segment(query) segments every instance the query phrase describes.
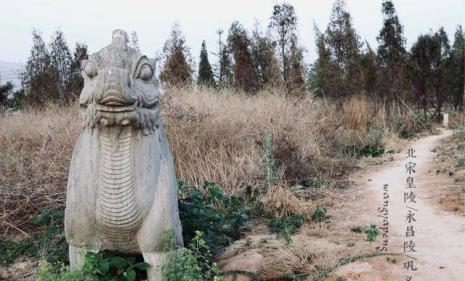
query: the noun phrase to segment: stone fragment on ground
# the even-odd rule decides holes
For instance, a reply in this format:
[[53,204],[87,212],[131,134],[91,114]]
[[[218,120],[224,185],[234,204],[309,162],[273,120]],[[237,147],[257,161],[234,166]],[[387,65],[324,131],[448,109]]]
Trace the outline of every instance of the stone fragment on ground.
[[34,275],[34,274],[37,264],[36,262],[29,260],[25,261],[23,261],[14,263],[8,266],[9,267],[4,266],[0,266],[0,280],[33,280],[32,278],[28,278],[28,276]]

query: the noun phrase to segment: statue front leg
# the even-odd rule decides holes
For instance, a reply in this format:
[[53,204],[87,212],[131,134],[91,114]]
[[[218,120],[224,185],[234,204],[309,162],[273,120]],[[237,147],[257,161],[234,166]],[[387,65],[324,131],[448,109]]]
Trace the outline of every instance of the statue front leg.
[[150,269],[147,269],[147,273],[148,281],[166,281],[166,277],[164,275],[162,271],[162,268],[165,262],[167,262],[167,253],[159,252],[153,252],[149,253],[143,253],[143,255],[144,261],[150,265]]
[[73,271],[82,268],[82,267],[84,264],[84,263],[86,252],[84,249],[69,245],[69,255],[70,267],[71,271]]

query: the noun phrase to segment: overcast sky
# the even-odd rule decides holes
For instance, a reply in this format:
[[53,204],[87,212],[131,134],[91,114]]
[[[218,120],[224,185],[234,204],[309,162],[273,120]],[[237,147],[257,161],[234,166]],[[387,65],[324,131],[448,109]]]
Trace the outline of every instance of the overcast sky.
[[[233,20],[238,20],[247,28],[251,28],[256,20],[260,22],[263,28],[267,26],[275,0],[166,0],[162,1],[154,0],[80,0],[76,1],[62,0],[0,0],[0,10],[3,14],[0,18],[0,60],[12,62],[25,62],[31,47],[31,32],[35,28],[40,30],[47,42],[55,29],[60,28],[64,33],[69,45],[73,47],[76,42],[87,43],[91,53],[110,43],[112,30],[118,28],[137,32],[142,52],[152,57],[167,38],[174,21],[180,24],[193,56],[197,62],[202,39],[206,40],[209,51],[217,52],[217,29],[221,28],[226,31]],[[404,28],[409,47],[420,34],[427,33],[430,29],[437,30],[440,26],[444,26],[451,40],[458,24],[465,25],[465,0],[393,0]],[[333,0],[290,0],[297,12],[301,42],[307,50],[306,61],[310,63],[315,59],[315,48],[313,26],[314,21],[322,31],[327,27]],[[376,37],[382,24],[381,7],[382,0],[347,0],[347,5],[358,33],[363,40],[367,39],[373,48],[377,46]],[[211,62],[216,62],[216,58],[210,57]]]

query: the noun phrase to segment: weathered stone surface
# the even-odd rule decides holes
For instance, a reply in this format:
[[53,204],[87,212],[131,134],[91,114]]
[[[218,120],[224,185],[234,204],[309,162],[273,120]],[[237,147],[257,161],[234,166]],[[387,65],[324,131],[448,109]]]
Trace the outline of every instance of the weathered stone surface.
[[161,264],[164,256],[162,245],[165,231],[173,229],[177,245],[182,245],[181,227],[177,204],[177,189],[172,156],[159,116],[160,107],[159,102],[160,97],[154,77],[154,71],[149,59],[127,45],[127,34],[121,30],[115,30],[110,45],[90,56],[88,60],[82,62],[82,72],[84,79],[84,86],[80,98],[80,104],[83,109],[84,126],[75,146],[68,179],[65,219],[65,234],[70,247],[70,260],[72,269],[79,266],[83,263],[84,249],[94,251],[110,250],[125,253],[142,253],[145,260],[153,266],[149,273],[149,281],[162,280],[156,277],[155,268]]
[[33,280],[33,276],[35,272],[37,267],[37,263],[33,261],[29,260],[18,262],[9,265],[8,267],[6,266],[0,266],[0,280]]
[[[259,253],[258,249],[252,249],[247,251],[240,253],[234,256],[220,261],[219,264],[220,269],[227,275],[231,275],[236,272],[241,273],[248,273],[246,274],[240,274],[237,276],[244,275],[244,277],[255,276],[259,273],[262,268],[264,261],[263,255]],[[248,278],[243,280],[249,280]]]
[[450,114],[447,113],[443,114],[443,126],[444,128],[448,128],[449,126],[449,115]]
[[252,277],[247,276],[238,274],[237,276],[232,275],[228,275],[224,277],[224,281],[251,281],[253,280]]
[[23,261],[21,262],[17,262],[9,266],[9,273],[10,277],[13,277],[26,273],[36,266],[36,263],[32,261]]
[[3,266],[0,266],[0,280],[5,280],[9,278],[10,276],[10,274],[7,267]]

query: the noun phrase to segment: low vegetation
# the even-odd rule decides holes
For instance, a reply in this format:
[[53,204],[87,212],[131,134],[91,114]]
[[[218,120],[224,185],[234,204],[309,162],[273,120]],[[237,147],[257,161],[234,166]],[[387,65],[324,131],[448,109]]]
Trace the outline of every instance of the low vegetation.
[[166,250],[171,252],[168,255],[168,261],[161,269],[163,273],[166,277],[167,281],[180,281],[203,280],[208,280],[217,281],[221,280],[221,272],[215,262],[213,262],[213,255],[208,244],[204,239],[204,234],[200,231],[196,231],[195,235],[186,248],[178,250],[174,246],[175,244],[173,234],[168,231],[166,234]]
[[215,255],[219,252],[233,241],[238,239],[244,225],[249,219],[251,211],[250,207],[238,196],[225,194],[221,186],[213,182],[205,182],[202,188],[187,186],[182,182],[180,182],[179,189],[179,210],[183,228],[183,238],[186,243],[195,239],[201,231],[204,242]]
[[149,267],[147,263],[137,260],[136,257],[129,257],[121,256],[115,253],[108,252],[96,253],[90,252],[86,254],[83,267],[81,269],[74,271],[69,271],[67,267],[62,263],[50,263],[43,261],[40,263],[37,275],[37,280],[42,281],[48,281],[52,280],[57,281],[79,281],[84,280],[107,281],[129,281],[140,280],[144,278],[145,272]]

